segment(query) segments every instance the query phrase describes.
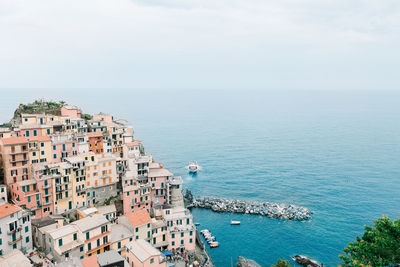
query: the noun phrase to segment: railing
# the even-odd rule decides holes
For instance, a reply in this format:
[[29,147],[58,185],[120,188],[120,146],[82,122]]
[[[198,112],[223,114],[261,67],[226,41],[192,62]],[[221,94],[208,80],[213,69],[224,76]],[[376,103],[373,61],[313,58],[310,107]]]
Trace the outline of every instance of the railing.
[[14,241],[9,241],[8,244],[11,245],[12,245],[22,240],[22,237],[20,237]]
[[23,150],[19,151],[12,151],[11,150],[10,155],[23,154],[27,153],[30,151],[28,150]]
[[12,163],[21,162],[28,161],[27,157],[25,160],[25,158],[23,159],[11,159],[9,160],[11,164]]
[[51,184],[46,184],[48,185],[43,185],[42,187],[43,189],[47,189],[51,187]]

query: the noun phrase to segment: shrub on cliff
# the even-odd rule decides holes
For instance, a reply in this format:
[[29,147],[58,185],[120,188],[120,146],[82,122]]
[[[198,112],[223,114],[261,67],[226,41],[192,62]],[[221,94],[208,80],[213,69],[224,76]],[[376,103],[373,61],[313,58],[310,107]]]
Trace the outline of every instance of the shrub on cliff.
[[343,260],[343,266],[385,266],[397,263],[400,263],[400,220],[392,221],[387,217],[383,216],[374,222],[374,227],[369,226],[365,226],[365,231],[362,238],[357,237],[356,241],[349,243],[347,247],[343,249],[344,255],[339,254],[339,258]]
[[274,266],[274,264],[270,266],[273,267],[291,267],[291,266],[289,262],[289,261],[282,259],[278,259],[277,263]]

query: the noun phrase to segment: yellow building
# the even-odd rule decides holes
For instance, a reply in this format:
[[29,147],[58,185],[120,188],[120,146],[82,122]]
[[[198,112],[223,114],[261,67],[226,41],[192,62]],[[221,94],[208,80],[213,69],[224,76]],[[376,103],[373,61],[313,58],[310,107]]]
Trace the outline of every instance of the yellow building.
[[27,138],[29,143],[28,145],[29,149],[29,159],[31,164],[37,163],[50,162],[51,162],[52,156],[51,144],[51,140],[49,136],[37,136],[35,137],[31,137]]

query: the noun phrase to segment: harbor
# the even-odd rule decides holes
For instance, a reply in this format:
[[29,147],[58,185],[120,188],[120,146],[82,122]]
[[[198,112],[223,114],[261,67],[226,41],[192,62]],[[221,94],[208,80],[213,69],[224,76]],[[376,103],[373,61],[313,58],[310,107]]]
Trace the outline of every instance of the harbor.
[[290,204],[282,204],[267,202],[255,202],[240,200],[234,200],[222,198],[210,197],[200,197],[198,198],[192,198],[192,202],[188,206],[188,208],[194,208],[209,209],[215,212],[224,212],[237,213],[259,215],[266,216],[272,218],[291,220],[299,221],[303,221],[310,220],[312,216],[312,212],[307,208],[294,205]]

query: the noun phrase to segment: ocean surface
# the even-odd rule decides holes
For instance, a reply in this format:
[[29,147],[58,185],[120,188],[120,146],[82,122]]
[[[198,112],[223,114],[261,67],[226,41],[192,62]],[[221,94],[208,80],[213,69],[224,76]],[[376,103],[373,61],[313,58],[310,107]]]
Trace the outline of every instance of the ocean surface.
[[[88,113],[104,111],[129,120],[134,128],[136,138],[143,141],[146,150],[175,174],[183,177],[186,187],[191,189],[195,195],[221,197],[295,204],[307,207],[314,212],[312,220],[304,222],[287,221],[252,215],[221,214],[206,210],[193,209],[194,220],[200,223],[199,229],[208,228],[220,243],[220,247],[209,251],[216,266],[231,266],[239,255],[253,259],[265,267],[274,264],[279,257],[287,259],[294,254],[305,254],[329,266],[340,265],[338,255],[347,243],[363,233],[363,227],[384,214],[396,220],[400,215],[400,92],[300,91],[271,92],[255,91],[223,91],[147,90],[121,91],[109,89],[94,91],[77,90],[71,91],[13,91],[4,96],[0,110],[0,120],[6,121],[18,104],[40,97],[65,100],[81,107]],[[195,176],[190,176],[184,168],[190,160],[197,160],[202,167],[202,171]],[[230,219],[241,220],[241,226],[230,226]]]

